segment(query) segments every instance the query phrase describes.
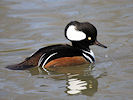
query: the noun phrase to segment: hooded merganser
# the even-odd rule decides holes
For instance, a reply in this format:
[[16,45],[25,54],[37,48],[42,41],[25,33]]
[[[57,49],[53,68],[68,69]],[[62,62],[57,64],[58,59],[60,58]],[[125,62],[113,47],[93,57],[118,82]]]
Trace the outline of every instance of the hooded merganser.
[[97,31],[95,27],[90,23],[89,22],[85,22],[71,21],[65,28],[65,32],[64,30],[65,36],[68,40],[72,42],[72,45],[64,44],[65,45],[61,44],[55,45],[45,47],[40,49],[36,52],[30,57],[26,58],[23,62],[18,64],[12,65],[7,66],[7,68],[14,70],[22,70],[33,67],[37,66],[41,66],[44,70],[53,67],[70,66],[79,65],[87,63],[94,63],[95,61],[94,53],[90,50],[89,46],[92,45],[96,45],[100,46],[104,48],[108,48],[107,47],[97,41]]

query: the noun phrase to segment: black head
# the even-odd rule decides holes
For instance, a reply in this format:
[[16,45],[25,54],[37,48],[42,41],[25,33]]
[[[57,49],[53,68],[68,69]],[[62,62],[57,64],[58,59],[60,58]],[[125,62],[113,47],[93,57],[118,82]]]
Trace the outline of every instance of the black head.
[[83,22],[73,21],[69,23],[65,28],[65,37],[72,42],[73,46],[79,47],[82,48],[86,49],[84,48],[89,48],[90,45],[97,45],[102,47],[107,48],[107,47],[97,41],[97,30],[92,24],[88,22]]

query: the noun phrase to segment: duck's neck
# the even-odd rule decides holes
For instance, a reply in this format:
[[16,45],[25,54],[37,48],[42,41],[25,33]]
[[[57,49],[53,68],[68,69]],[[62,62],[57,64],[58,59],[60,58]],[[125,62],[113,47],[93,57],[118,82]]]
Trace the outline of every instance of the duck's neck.
[[91,51],[88,45],[88,47],[84,44],[79,43],[81,42],[77,43],[78,42],[74,43],[76,42],[72,42],[72,46],[81,50],[82,52],[83,57],[88,61],[91,63],[94,63],[95,61],[95,57],[93,51],[92,53],[92,49]]
[[90,50],[89,46],[87,46],[84,44],[80,42],[79,43],[75,42],[72,42],[72,46],[81,50],[90,51]]

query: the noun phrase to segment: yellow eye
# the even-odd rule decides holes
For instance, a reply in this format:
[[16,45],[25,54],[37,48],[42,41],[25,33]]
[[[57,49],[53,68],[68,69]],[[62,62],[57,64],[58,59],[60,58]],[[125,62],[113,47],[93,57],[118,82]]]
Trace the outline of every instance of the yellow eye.
[[88,40],[91,40],[91,37],[88,37]]

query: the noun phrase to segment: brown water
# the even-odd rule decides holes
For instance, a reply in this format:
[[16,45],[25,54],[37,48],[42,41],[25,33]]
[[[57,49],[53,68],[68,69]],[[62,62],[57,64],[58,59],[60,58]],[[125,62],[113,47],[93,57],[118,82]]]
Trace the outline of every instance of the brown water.
[[[133,100],[133,1],[131,0],[69,0],[1,0],[0,3],[0,100]],[[23,61],[25,58],[40,48],[49,45],[60,43],[69,43],[64,36],[64,28],[66,24],[72,20],[85,21],[89,21],[97,27],[98,31],[98,40],[109,47],[105,49],[95,46],[90,47],[92,48],[96,56],[96,62],[95,67],[90,73],[87,65],[79,66],[77,68],[63,69],[59,71],[46,73],[38,68],[34,68],[29,70],[23,71],[14,71],[6,69],[5,66]]]

